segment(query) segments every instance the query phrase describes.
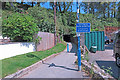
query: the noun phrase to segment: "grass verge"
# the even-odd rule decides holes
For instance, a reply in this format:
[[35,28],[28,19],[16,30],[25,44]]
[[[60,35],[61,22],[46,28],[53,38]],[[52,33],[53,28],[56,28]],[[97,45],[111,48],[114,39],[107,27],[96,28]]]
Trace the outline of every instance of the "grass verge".
[[4,77],[13,73],[17,72],[17,71],[27,67],[43,59],[53,54],[59,53],[59,52],[63,51],[66,47],[65,43],[58,43],[57,45],[52,48],[48,50],[35,52],[25,53],[27,54],[18,55],[13,57],[7,58],[2,60],[2,78],[4,78]]

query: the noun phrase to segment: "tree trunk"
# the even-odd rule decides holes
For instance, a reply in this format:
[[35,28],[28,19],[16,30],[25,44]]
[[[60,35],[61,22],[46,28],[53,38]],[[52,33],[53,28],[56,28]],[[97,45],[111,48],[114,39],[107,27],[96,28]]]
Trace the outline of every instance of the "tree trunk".
[[65,1],[64,3],[64,7],[63,14],[65,11],[65,7],[66,9]]
[[87,15],[89,12],[89,5],[90,3],[88,1],[87,11]]
[[60,3],[59,1],[58,4],[60,12],[61,12],[61,8]]
[[[118,9],[118,19],[119,23],[118,23],[120,26],[120,4],[119,6]],[[119,4],[120,3],[117,3]]]
[[104,17],[103,15],[104,19],[105,17],[105,9],[103,12]]
[[71,6],[71,14],[72,12],[72,4]]
[[23,4],[23,1],[25,0],[21,0],[21,4]]
[[104,4],[104,8],[103,13],[105,19],[106,15],[105,17],[106,6],[104,2]]
[[114,10],[113,8],[114,12],[114,18],[116,18],[116,3],[114,3]]
[[93,10],[93,16],[95,13],[93,8]]
[[94,16],[94,2],[92,2],[91,5],[91,12]]
[[92,5],[92,13],[94,16],[94,10],[95,12],[94,7],[94,2]]
[[108,1],[108,19],[110,16],[110,8],[109,7],[110,3]]
[[114,12],[114,18],[116,18],[116,9]]
[[32,2],[32,8],[34,6],[34,2]]
[[79,4],[79,13],[81,13],[80,7],[81,8]]
[[40,2],[37,2],[37,5],[40,6]]
[[[67,2],[68,5],[67,6],[67,8],[65,8],[65,13],[69,8],[70,6],[71,5],[73,0],[71,2],[69,2],[69,5],[68,2]],[[66,6],[65,7],[66,7]]]
[[113,16],[113,10],[111,13],[111,19]]

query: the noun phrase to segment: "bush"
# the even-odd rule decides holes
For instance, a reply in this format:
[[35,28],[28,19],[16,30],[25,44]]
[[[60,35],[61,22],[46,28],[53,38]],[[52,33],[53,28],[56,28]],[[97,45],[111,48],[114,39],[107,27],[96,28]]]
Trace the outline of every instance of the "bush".
[[13,14],[3,18],[2,27],[2,33],[3,37],[11,37],[9,38],[13,41],[21,41],[19,42],[24,41],[22,42],[27,41],[28,42],[33,40],[33,35],[39,31],[39,30],[38,26],[34,23],[35,19],[32,17],[25,14],[17,13],[13,13]]

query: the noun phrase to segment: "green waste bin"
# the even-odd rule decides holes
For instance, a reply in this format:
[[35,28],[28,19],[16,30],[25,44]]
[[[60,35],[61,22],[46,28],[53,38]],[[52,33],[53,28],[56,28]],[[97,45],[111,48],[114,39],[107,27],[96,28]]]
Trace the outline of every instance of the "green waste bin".
[[96,53],[97,50],[97,46],[91,46],[91,52]]

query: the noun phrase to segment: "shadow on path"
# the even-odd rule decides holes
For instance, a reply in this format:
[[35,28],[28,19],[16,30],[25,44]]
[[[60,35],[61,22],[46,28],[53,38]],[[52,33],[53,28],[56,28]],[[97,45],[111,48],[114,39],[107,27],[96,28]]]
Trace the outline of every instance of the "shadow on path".
[[44,63],[44,61],[42,61],[43,64],[50,65],[47,67],[58,67],[63,68],[69,70],[77,71],[79,70],[75,69],[68,68],[64,66],[60,66],[53,63],[49,64],[50,63]]
[[[120,75],[120,68],[117,67],[115,63],[115,61],[96,61],[96,62],[100,68],[104,70],[109,72],[110,74],[112,72],[111,76],[115,78],[118,78]],[[110,68],[111,66],[111,70]]]

